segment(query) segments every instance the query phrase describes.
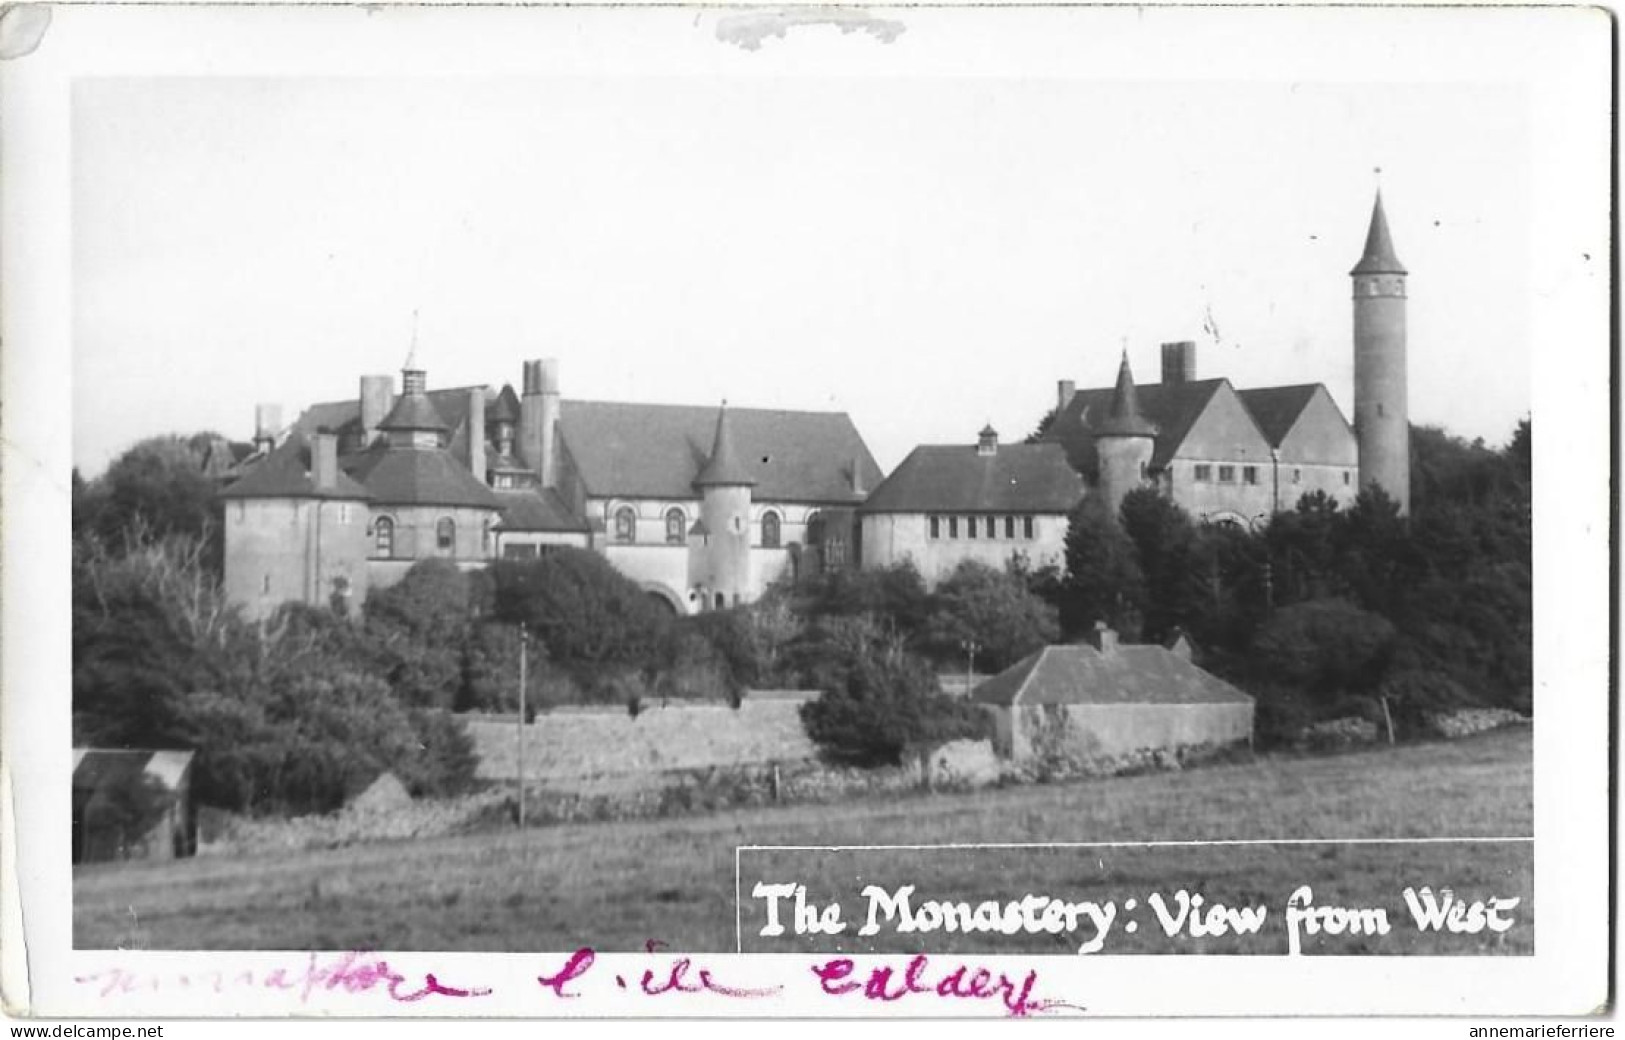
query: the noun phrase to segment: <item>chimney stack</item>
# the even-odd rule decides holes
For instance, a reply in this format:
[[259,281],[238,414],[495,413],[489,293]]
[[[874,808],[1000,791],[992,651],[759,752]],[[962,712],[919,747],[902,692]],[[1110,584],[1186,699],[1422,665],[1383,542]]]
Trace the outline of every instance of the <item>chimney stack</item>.
[[467,422],[468,452],[467,463],[472,474],[483,483],[487,483],[485,401],[485,392],[483,386],[469,389]]
[[558,359],[539,359],[524,362],[519,439],[520,457],[530,469],[536,473],[543,488],[557,488],[555,437],[561,408],[559,366]]
[[377,433],[377,427],[389,413],[394,403],[393,377],[389,375],[365,375],[360,378],[360,399],[362,434],[362,448],[370,446]]
[[337,438],[335,434],[323,428],[315,435],[312,453],[312,480],[318,490],[333,490],[337,485]]
[[1161,345],[1162,363],[1161,381],[1165,384],[1178,384],[1196,381],[1196,344],[1192,341],[1167,342]]
[[1102,655],[1109,656],[1116,652],[1118,645],[1118,634],[1103,621],[1097,621],[1089,635],[1088,640]]
[[1067,379],[1058,381],[1057,392],[1057,412],[1064,411],[1075,395],[1076,389],[1075,381]]
[[255,415],[255,431],[254,442],[256,449],[263,453],[268,453],[274,447],[276,437],[281,429],[281,405],[270,403],[256,404]]

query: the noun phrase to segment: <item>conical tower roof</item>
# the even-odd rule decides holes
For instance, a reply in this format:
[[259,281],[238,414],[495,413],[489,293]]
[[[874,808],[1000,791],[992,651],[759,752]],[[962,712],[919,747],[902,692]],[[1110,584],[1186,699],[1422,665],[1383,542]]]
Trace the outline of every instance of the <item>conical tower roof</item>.
[[756,484],[756,480],[740,461],[735,451],[725,402],[719,411],[712,449],[708,460],[694,481],[695,488],[711,486],[752,486]]
[[426,431],[449,432],[449,427],[425,392],[402,394],[378,428],[385,431]]
[[1386,219],[1380,188],[1375,201],[1363,254],[1359,262],[1351,271],[1351,275],[1378,274],[1408,274],[1396,255]]
[[1157,431],[1155,425],[1145,418],[1139,409],[1137,392],[1128,359],[1125,351],[1122,357],[1110,411],[1106,419],[1097,430],[1097,436],[1135,436],[1154,437]]

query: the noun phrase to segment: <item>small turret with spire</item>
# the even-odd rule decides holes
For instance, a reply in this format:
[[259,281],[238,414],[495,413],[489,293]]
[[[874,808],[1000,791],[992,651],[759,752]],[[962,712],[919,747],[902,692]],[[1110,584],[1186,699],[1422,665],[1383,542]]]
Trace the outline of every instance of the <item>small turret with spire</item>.
[[1141,413],[1135,384],[1125,348],[1123,353],[1109,414],[1095,430],[1095,444],[1098,461],[1097,487],[1106,502],[1110,515],[1116,516],[1122,500],[1129,491],[1142,485],[1146,479],[1154,450],[1157,427]]
[[757,482],[737,452],[726,400],[719,410],[710,454],[692,483],[701,496],[699,529],[704,533],[698,541],[691,542],[690,581],[700,592],[706,609],[720,609],[740,604],[751,598],[752,489]]

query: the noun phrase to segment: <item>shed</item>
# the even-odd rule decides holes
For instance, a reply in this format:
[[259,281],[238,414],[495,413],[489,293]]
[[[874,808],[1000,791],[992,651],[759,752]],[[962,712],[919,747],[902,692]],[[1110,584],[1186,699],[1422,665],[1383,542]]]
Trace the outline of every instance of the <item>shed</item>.
[[193,752],[181,750],[113,749],[80,749],[73,750],[72,795],[72,851],[74,863],[130,859],[170,859],[190,855],[195,851],[196,831],[189,791]]
[[1252,740],[1255,703],[1250,696],[1192,663],[1187,655],[1159,645],[1119,645],[1115,632],[1098,625],[1090,643],[1048,646],[979,685],[971,696],[994,713],[997,751],[1020,762],[1055,758],[1094,763],[1144,752],[1195,747],[1221,747]]

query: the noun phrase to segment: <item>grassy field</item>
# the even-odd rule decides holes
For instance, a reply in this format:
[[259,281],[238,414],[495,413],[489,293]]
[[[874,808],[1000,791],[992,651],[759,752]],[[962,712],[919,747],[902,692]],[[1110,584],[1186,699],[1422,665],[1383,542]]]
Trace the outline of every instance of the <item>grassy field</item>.
[[[849,845],[1527,836],[1533,833],[1531,734],[1521,727],[1456,741],[1321,757],[1266,757],[1250,763],[1078,783],[762,809],[662,821],[578,825],[292,854],[283,859],[216,859],[78,867],[74,879],[75,946],[82,949],[338,949],[540,951],[591,945],[601,950],[633,950],[652,937],[695,952],[735,949],[735,848],[744,845]],[[803,881],[811,892],[844,893],[856,906],[858,878],[889,886],[911,880],[938,898],[1010,898],[1044,890],[1073,899],[1201,892],[1211,901],[1268,903],[1272,919],[1298,884],[1315,885],[1315,902],[1399,907],[1399,887],[1429,885],[1524,896],[1516,928],[1503,934],[1430,938],[1401,930],[1381,943],[1340,937],[1308,952],[1531,952],[1533,943],[1529,844],[1510,845],[1226,846],[1160,850],[984,850],[961,856],[898,849],[859,860],[832,854],[743,853],[745,894],[755,879]],[[1141,911],[1145,924],[1132,939],[1119,927],[1107,952],[1244,952],[1232,939],[1170,940]],[[1284,953],[1284,934],[1252,944],[1245,952]],[[880,949],[915,949],[919,941],[893,935]],[[1066,953],[1051,935],[1030,948]],[[962,944],[992,950],[985,936]]]

